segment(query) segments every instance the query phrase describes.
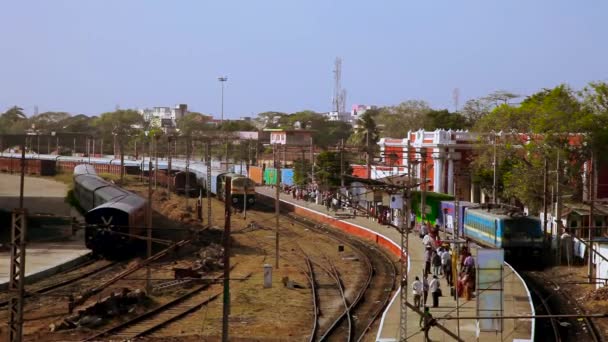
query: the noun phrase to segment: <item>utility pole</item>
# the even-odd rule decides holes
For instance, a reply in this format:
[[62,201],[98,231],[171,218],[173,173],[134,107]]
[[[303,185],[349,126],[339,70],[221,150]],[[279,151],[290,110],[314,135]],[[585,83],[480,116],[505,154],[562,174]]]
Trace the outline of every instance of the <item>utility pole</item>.
[[211,151],[210,142],[207,138],[206,143],[206,159],[207,177],[206,181],[207,185],[207,189],[206,193],[207,199],[207,223],[210,228],[212,223],[211,204],[211,193],[210,189],[211,185]]
[[311,168],[311,183],[315,184],[314,183],[314,163],[315,165],[314,156],[314,152],[313,139],[311,134],[310,141],[310,150]]
[[371,165],[369,139],[369,127],[366,131],[366,159],[367,175],[367,179],[371,179]]
[[545,234],[545,244],[547,241],[547,193],[549,168],[549,164],[547,161],[547,157],[545,157],[545,162],[543,176],[543,231]]
[[168,195],[170,198],[171,194],[171,183],[172,163],[172,157],[171,144],[172,138],[171,136],[167,136],[168,141],[167,146],[168,161],[167,182],[167,187]]
[[340,172],[341,188],[344,188],[344,176],[343,178],[344,172],[344,163],[343,159],[344,145],[344,139],[341,139],[340,144]]
[[492,197],[492,201],[494,204],[497,203],[496,191],[497,189],[497,166],[496,137],[496,133],[493,133],[493,178]]
[[426,167],[427,159],[427,153],[426,148],[422,147],[420,150],[421,160],[421,199],[421,209],[420,207],[421,215],[421,223],[425,225],[426,213],[426,200],[427,182],[426,177],[427,179],[427,171]]
[[231,202],[229,201],[231,189],[231,177],[226,177],[225,180],[224,198],[225,210],[225,221],[223,239],[224,250],[223,259],[224,268],[223,271],[223,305],[222,328],[222,342],[229,342],[229,326],[230,304],[230,255],[231,211]]
[[190,173],[189,169],[190,163],[190,148],[191,143],[190,136],[186,136],[186,162],[185,169],[186,173],[185,186],[186,210],[188,210],[189,195],[189,190]]
[[25,268],[27,219],[27,210],[23,207],[24,189],[25,161],[25,142],[21,146],[21,162],[20,187],[19,208],[13,210],[12,216],[10,268],[9,291],[10,296],[9,301],[9,342],[21,342],[23,335],[23,316],[24,296],[25,276],[26,272]]
[[161,137],[157,135],[155,135],[154,138],[154,156],[155,160],[154,177],[154,189],[157,190],[158,162],[158,139]]
[[562,222],[561,217],[561,207],[562,203],[560,187],[560,152],[558,149],[557,153],[556,174],[556,191],[555,189],[556,195],[556,232],[555,236],[557,244],[556,257],[556,264],[559,265],[561,264],[561,248],[560,239]]
[[[150,158],[148,167],[148,192],[147,215],[146,225],[147,227],[147,258],[149,259],[152,254],[152,176],[151,172],[152,168],[152,139],[150,139],[149,144],[149,152]],[[150,262],[146,266],[146,292],[150,295],[152,291],[151,274]]]
[[279,267],[279,225],[280,203],[280,179],[281,169],[280,160],[280,156],[276,156],[275,162],[276,164],[276,182],[275,187],[276,185],[275,202],[275,221],[276,219],[275,226],[275,266],[278,271]]
[[[124,143],[122,134],[119,138],[120,158],[120,163],[121,167],[120,174],[121,185],[124,185],[125,165],[124,167]],[[150,153],[150,157],[151,159],[151,155]]]
[[402,342],[406,341],[408,335],[407,332],[407,304],[409,288],[408,287],[408,266],[409,244],[409,232],[413,227],[409,227],[411,212],[411,193],[412,179],[410,153],[410,143],[408,139],[407,152],[407,168],[408,180],[406,188],[404,190],[404,205],[403,216],[401,224],[401,247],[400,274],[401,278],[400,305],[400,341]]
[[220,123],[223,127],[224,115],[224,83],[229,79],[225,76],[220,76],[222,77],[218,77],[218,80],[221,84],[221,123]]
[[594,219],[594,199],[595,195],[594,186],[594,180],[595,174],[594,169],[595,165],[594,160],[594,153],[592,152],[590,163],[589,172],[589,202],[590,206],[589,215],[589,219],[588,238],[589,242],[588,261],[588,282],[592,284],[593,278],[593,268],[592,257],[594,252],[592,240],[593,236],[592,228],[595,226]]

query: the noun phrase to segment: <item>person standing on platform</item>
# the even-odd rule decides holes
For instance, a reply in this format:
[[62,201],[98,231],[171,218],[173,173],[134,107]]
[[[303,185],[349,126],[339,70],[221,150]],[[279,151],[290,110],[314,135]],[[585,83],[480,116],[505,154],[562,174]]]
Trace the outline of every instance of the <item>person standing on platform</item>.
[[422,283],[423,287],[423,305],[427,306],[426,305],[428,296],[429,288],[429,283],[426,276],[424,276],[423,279]]
[[414,229],[415,227],[416,221],[416,217],[414,213],[412,212],[410,215],[410,229]]
[[415,280],[412,285],[412,289],[414,298],[414,306],[418,309],[421,305],[421,297],[423,294],[423,285],[422,283],[419,279],[419,277],[415,277]]
[[425,245],[425,250],[424,254],[425,258],[424,275],[425,279],[428,276],[431,271],[431,263],[433,252],[432,248],[428,245]]
[[446,265],[450,264],[451,260],[451,255],[449,251],[449,248],[445,247],[442,248],[442,252],[440,255],[441,259],[441,263],[442,269],[444,276],[446,275]]
[[420,238],[425,238],[423,237],[429,234],[429,232],[425,224],[423,223],[422,222],[420,229]]
[[435,251],[433,251],[431,262],[432,264],[432,268],[433,274],[434,276],[438,276],[441,275],[441,256],[438,254],[441,253],[441,249],[439,252]]
[[434,275],[429,285],[429,289],[431,293],[432,297],[433,304],[432,304],[434,308],[438,307],[439,303],[439,298],[441,294],[440,285],[440,283],[438,277]]

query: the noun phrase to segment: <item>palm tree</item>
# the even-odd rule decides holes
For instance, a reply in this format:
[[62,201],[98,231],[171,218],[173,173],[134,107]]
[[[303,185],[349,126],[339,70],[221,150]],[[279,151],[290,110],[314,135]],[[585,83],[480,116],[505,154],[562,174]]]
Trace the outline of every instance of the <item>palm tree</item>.
[[375,120],[380,111],[376,109],[369,109],[357,120],[355,128],[355,133],[349,138],[350,142],[360,146],[363,146],[366,153],[367,173],[367,179],[371,178],[371,156],[380,137],[380,131]]

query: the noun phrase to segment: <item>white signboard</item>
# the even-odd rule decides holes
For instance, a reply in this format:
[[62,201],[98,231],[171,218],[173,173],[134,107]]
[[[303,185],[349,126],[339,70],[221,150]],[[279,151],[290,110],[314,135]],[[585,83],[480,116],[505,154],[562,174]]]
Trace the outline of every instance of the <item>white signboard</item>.
[[489,332],[502,332],[502,321],[499,317],[503,315],[504,286],[503,275],[504,253],[504,249],[477,249],[476,288],[478,294],[477,303],[477,316],[488,318],[483,318],[478,321],[480,331]]

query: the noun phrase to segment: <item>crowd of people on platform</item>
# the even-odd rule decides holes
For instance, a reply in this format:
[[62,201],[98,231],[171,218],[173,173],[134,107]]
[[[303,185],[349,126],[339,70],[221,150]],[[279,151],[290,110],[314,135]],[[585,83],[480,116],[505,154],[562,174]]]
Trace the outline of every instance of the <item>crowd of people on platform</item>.
[[[439,303],[439,299],[442,295],[439,279],[444,277],[448,288],[456,287],[455,291],[459,297],[463,297],[467,300],[471,300],[475,289],[475,262],[473,257],[466,246],[461,247],[458,254],[460,260],[455,260],[452,249],[448,243],[443,243],[439,236],[439,225],[431,226],[428,222],[419,225],[417,228],[424,248],[424,264],[422,280],[417,276],[412,285],[412,289],[414,296],[414,306],[419,307],[426,306],[429,291],[431,294],[433,307],[438,307]],[[456,284],[454,284],[454,277],[453,266],[457,261],[460,271],[457,275]]]
[[[451,289],[454,287],[457,295],[468,300],[472,300],[475,289],[475,261],[466,245],[459,248],[457,261],[452,248],[458,248],[442,241],[439,234],[439,225],[432,226],[429,221],[416,225],[416,217],[413,212],[410,217],[410,227],[414,227],[418,232],[424,248],[424,267],[422,277],[416,276],[412,286],[415,307],[424,309],[421,321],[424,325],[423,329],[427,336],[429,327],[433,325],[428,323],[435,321],[430,313],[429,308],[426,304],[430,292],[432,300],[432,307],[439,307],[439,299],[442,295],[440,279],[445,279],[447,287]],[[325,206],[328,211],[332,210],[336,212],[350,207],[355,217],[358,209],[351,206],[349,198],[342,195],[337,191],[322,191],[314,187],[307,188],[283,186],[282,191],[293,196],[293,199],[303,200]],[[380,224],[391,224],[391,208],[379,205],[367,207],[365,215],[371,220]],[[454,265],[458,265],[459,271],[456,278],[456,284],[454,284]]]

